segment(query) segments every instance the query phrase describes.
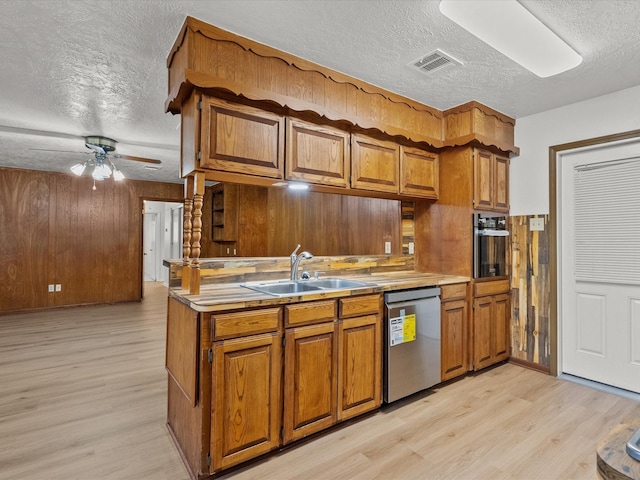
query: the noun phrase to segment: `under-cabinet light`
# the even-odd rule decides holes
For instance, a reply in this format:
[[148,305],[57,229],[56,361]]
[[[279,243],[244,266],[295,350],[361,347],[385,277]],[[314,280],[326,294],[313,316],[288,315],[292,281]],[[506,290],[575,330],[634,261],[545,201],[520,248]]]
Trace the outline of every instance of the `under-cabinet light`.
[[582,57],[539,20],[515,0],[441,0],[439,7],[443,14],[492,47],[538,76],[543,78],[558,74],[578,66],[582,61]]
[[304,183],[294,182],[288,184],[288,188],[292,190],[307,190],[309,189],[309,185]]

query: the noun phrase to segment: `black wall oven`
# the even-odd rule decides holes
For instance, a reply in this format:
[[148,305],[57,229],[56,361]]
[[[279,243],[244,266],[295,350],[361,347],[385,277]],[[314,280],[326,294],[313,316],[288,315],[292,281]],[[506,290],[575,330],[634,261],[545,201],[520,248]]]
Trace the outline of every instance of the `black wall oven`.
[[508,220],[506,216],[493,216],[485,214],[473,214],[473,274],[474,278],[496,277],[507,275],[508,261],[507,255],[508,249],[509,233],[507,228]]

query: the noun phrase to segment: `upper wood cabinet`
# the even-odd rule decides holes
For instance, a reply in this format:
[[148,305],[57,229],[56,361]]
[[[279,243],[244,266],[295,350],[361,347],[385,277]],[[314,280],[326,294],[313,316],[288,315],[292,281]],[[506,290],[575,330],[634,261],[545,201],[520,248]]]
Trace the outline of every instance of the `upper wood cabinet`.
[[350,168],[350,141],[348,132],[325,126],[321,126],[288,117],[286,133],[286,179],[347,188]]
[[380,140],[358,134],[352,134],[352,150],[351,167],[352,173],[351,184],[353,188],[393,193],[397,193],[399,189],[399,145],[394,142]]
[[400,145],[394,142],[380,140],[358,134],[352,134],[352,158],[351,162],[352,176],[351,184],[352,188],[402,194],[409,196],[437,199],[439,194],[439,158],[438,154]]
[[476,209],[500,212],[508,212],[509,208],[509,158],[497,155],[491,152],[480,149],[474,149],[474,197],[473,202]]
[[439,158],[438,154],[414,148],[404,146],[400,146],[400,193],[413,196],[437,199],[439,195]]
[[238,189],[238,185],[232,184],[218,184],[213,187],[212,198],[212,239],[217,242],[225,242],[236,241],[238,236],[238,212],[239,206]]
[[244,105],[231,103],[220,99],[202,95],[200,154],[200,168],[279,179],[284,178],[284,141],[285,135],[284,126],[285,122],[284,117],[262,110]]

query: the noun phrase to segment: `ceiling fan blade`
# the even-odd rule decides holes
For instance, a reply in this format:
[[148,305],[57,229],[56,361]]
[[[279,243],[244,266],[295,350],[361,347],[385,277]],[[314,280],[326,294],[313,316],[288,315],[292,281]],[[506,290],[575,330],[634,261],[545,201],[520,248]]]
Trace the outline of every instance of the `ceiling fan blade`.
[[111,156],[122,159],[148,163],[155,164],[159,164],[163,163],[160,160],[152,159],[141,157],[126,155],[120,154],[111,155]]
[[56,152],[66,153],[83,154],[91,154],[92,152],[71,151],[65,150],[50,149],[38,148],[29,148],[29,150],[37,151]]

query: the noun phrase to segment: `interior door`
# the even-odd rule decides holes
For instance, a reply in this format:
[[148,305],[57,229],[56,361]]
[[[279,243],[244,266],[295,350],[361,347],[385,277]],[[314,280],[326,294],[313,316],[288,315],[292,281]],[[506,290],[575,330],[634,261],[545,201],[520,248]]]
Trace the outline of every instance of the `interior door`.
[[560,354],[559,371],[640,393],[640,196],[638,188],[640,181],[640,142],[636,140],[564,153],[559,163],[560,185],[558,208],[560,276],[558,283]]
[[157,250],[156,246],[157,240],[157,229],[158,213],[145,212],[144,217],[143,243],[144,269],[144,281],[157,281]]

